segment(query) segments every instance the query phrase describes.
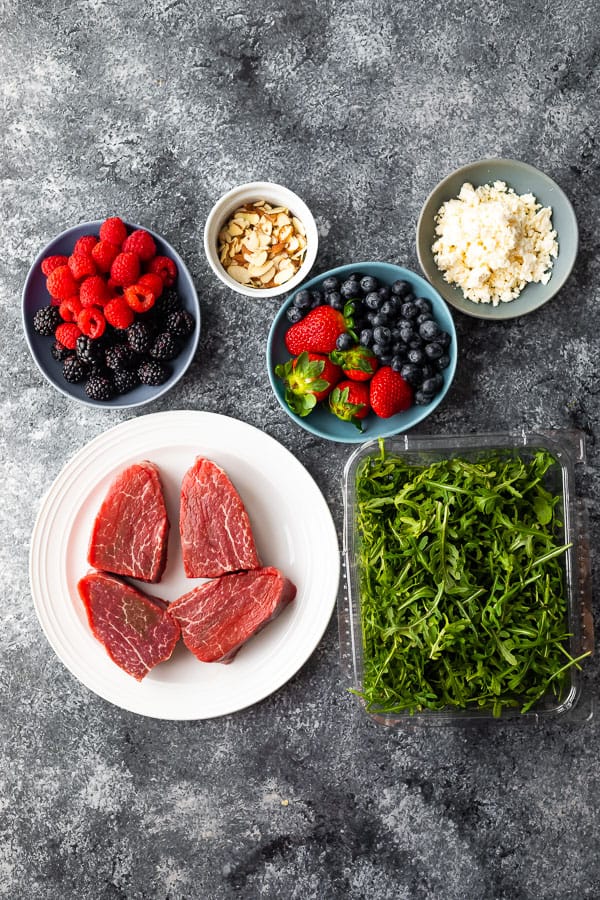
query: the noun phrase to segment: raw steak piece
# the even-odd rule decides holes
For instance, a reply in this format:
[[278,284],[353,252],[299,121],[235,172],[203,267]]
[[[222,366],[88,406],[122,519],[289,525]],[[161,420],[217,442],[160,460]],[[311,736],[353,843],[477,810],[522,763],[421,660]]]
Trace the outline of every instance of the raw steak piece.
[[248,516],[241,498],[225,472],[212,461],[198,456],[193,466],[185,474],[182,482],[180,510],[180,533],[184,570],[187,577],[200,577],[213,578],[228,572],[260,568],[260,564]]
[[170,657],[180,635],[179,625],[166,609],[164,601],[145,594],[117,578],[103,573],[93,572],[86,575],[78,582],[78,591],[85,608],[92,633],[104,646],[111,659],[128,674],[141,681],[154,666]]
[[228,574],[195,588],[169,605],[169,611],[179,623],[185,645],[202,662],[230,662],[242,645],[278,615],[285,606],[295,598],[296,590],[294,584],[275,568],[269,567],[251,571]]
[[160,581],[166,565],[169,525],[158,469],[154,462],[144,461],[130,466],[120,473],[111,484],[95,520],[88,551],[88,563],[96,569],[153,583]]

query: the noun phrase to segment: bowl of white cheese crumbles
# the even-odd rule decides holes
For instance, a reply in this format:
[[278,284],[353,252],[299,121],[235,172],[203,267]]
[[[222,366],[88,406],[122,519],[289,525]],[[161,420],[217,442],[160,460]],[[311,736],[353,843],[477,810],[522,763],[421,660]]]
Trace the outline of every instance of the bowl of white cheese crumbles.
[[420,265],[428,279],[450,305],[471,316],[489,319],[507,319],[523,315],[537,309],[558,293],[571,273],[578,251],[578,226],[570,201],[555,182],[533,166],[519,161],[498,158],[481,160],[457,169],[441,181],[428,196],[419,218],[416,241]]

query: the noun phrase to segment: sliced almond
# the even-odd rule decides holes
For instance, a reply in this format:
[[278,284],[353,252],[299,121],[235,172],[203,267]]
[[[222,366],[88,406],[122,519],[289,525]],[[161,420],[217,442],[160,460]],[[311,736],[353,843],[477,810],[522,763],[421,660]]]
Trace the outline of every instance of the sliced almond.
[[259,268],[264,265],[267,261],[267,252],[265,249],[252,253],[249,261],[254,268]]
[[273,286],[269,284],[274,276],[276,271],[275,267],[272,267],[267,270],[268,271],[261,276],[260,275],[260,279],[263,285],[268,286]]
[[234,236],[238,236],[243,233],[243,229],[240,224],[235,221],[231,221],[227,227],[230,234]]
[[292,235],[287,242],[286,248],[290,254],[294,253],[295,251],[299,249],[299,245],[298,238],[294,235]]
[[303,236],[306,234],[305,229],[301,221],[296,217],[292,215],[292,222],[297,233]]
[[280,242],[286,242],[292,237],[293,233],[293,225],[289,222],[281,227],[278,234],[278,238]]
[[245,267],[238,265],[230,265],[227,270],[228,274],[237,282],[243,284],[248,284],[250,281],[250,276],[247,269]]
[[245,235],[242,242],[249,250],[253,252],[259,249],[259,236],[257,232],[253,230],[249,230]]
[[292,269],[285,268],[277,272],[273,279],[273,280],[276,285],[280,285],[284,283],[290,279],[294,273]]

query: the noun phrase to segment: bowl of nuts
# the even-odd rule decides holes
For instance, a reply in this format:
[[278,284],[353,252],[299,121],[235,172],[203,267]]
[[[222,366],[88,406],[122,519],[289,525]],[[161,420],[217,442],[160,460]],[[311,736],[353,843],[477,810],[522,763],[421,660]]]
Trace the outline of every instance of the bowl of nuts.
[[204,248],[210,266],[219,279],[234,291],[250,297],[274,297],[294,289],[308,275],[315,261],[318,245],[318,233],[314,219],[307,205],[291,190],[271,182],[252,182],[234,188],[219,199],[209,214],[204,231]]

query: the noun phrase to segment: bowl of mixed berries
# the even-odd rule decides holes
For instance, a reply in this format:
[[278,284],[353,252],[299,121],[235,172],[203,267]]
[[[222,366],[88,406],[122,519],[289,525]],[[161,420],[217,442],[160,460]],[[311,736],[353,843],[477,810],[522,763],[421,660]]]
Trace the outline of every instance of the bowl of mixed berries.
[[88,222],[68,229],[48,244],[35,260],[26,279],[23,294],[23,323],[27,341],[36,365],[51,384],[64,394],[88,405],[110,408],[128,408],[143,405],[166,393],[180,380],[194,357],[200,334],[200,307],[192,278],[178,254],[165,240],[150,230],[113,216],[102,221]]
[[431,414],[443,400],[453,380],[457,359],[456,333],[450,309],[435,289],[422,277],[403,267],[378,261],[338,267],[310,280],[286,299],[271,327],[267,350],[267,366],[272,388],[281,406],[299,425],[319,437],[351,444],[404,432]]

